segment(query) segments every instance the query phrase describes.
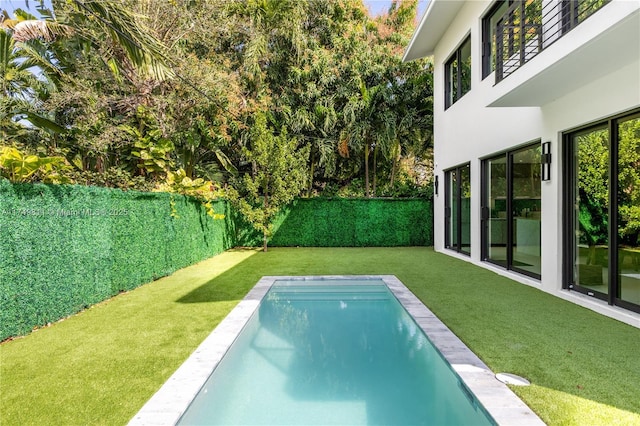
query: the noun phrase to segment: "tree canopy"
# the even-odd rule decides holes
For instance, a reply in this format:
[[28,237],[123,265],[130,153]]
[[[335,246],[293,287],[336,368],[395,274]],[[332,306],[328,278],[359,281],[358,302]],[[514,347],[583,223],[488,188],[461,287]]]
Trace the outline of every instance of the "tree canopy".
[[25,154],[66,158],[65,175],[73,182],[143,189],[151,189],[166,182],[169,173],[184,170],[185,176],[234,185],[244,173],[255,174],[255,163],[250,158],[257,115],[267,117],[267,129],[277,139],[286,128],[287,140],[296,140],[294,151],[304,152],[305,194],[336,191],[343,187],[357,188],[354,194],[381,195],[392,193],[395,186],[413,184],[410,168],[401,168],[403,158],[428,159],[431,145],[432,67],[427,60],[402,63],[401,56],[416,23],[417,0],[394,1],[387,14],[371,18],[361,0],[248,0],[212,1],[198,0],[159,2],[152,0],[53,0],[51,10],[37,0],[38,18],[22,9],[2,11],[0,27],[0,75],[2,87],[0,145],[14,147]]
[[53,0],[49,10],[42,0],[30,0],[37,5],[38,17],[22,9],[0,11],[0,176],[13,180],[96,185],[133,189],[179,192],[202,199],[209,215],[217,217],[209,201],[224,193],[263,236],[265,251],[275,213],[296,196],[347,194],[356,196],[419,195],[427,191],[429,181],[419,181],[410,165],[429,159],[432,135],[432,65],[426,60],[403,63],[401,57],[416,22],[417,0],[394,1],[387,14],[371,18],[361,0],[197,0],[179,1],[133,0]]

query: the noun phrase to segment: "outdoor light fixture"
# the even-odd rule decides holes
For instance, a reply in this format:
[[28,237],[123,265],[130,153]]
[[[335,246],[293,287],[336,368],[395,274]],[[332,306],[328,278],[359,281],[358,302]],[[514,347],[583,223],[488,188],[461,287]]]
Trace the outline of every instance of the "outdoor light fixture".
[[438,175],[435,175],[434,184],[434,194],[437,195],[438,195],[438,189],[439,179]]
[[542,144],[541,167],[541,181],[550,181],[551,156],[551,145],[550,147],[551,142],[546,142]]

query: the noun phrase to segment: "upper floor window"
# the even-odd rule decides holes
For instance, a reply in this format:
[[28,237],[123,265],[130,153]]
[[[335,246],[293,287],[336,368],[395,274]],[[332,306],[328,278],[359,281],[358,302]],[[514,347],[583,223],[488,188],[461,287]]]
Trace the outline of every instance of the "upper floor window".
[[482,77],[483,79],[495,70],[496,56],[496,32],[498,20],[503,17],[509,6],[512,2],[512,0],[498,0],[492,7],[483,19],[482,24]]
[[445,63],[445,109],[449,107],[465,94],[471,89],[471,40],[470,35],[458,48]]
[[561,7],[560,11],[562,18],[561,30],[562,34],[567,32],[576,26],[611,0],[563,0],[561,3]]

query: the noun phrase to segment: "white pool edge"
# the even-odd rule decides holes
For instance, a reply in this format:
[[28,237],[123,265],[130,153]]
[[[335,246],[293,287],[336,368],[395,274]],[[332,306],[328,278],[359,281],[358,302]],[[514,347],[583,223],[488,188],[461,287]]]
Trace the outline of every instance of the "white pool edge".
[[381,280],[385,283],[415,321],[460,377],[467,387],[499,425],[544,425],[544,422],[503,383],[497,380],[493,372],[394,275],[360,275],[338,276],[263,276],[254,287],[209,335],[128,423],[130,426],[149,425],[175,425],[227,351],[275,281],[280,280],[354,279]]

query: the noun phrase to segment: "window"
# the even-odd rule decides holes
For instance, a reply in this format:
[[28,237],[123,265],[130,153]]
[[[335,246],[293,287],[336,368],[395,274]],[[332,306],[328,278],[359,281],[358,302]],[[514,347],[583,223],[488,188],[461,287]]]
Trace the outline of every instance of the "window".
[[[543,17],[542,8],[543,3],[539,0],[521,0],[511,2],[503,17],[497,17],[497,26],[495,30],[496,49],[495,56],[496,83],[509,75],[537,55],[542,49],[542,21]],[[544,4],[556,4],[548,2]]]
[[606,301],[610,304],[640,312],[640,227],[637,219],[640,215],[640,110],[632,114],[618,117],[569,133],[565,135],[565,169],[566,173],[565,200],[565,283],[568,288]]
[[611,0],[563,0],[561,4],[561,9],[562,21],[561,32],[563,34],[569,31],[610,1]]
[[499,0],[489,11],[483,20],[482,25],[482,41],[483,45],[482,54],[482,79],[486,78],[489,74],[495,70],[496,44],[496,30],[498,21],[505,13],[511,1]]
[[445,172],[445,247],[465,254],[470,255],[470,239],[471,209],[470,205],[471,199],[470,165],[467,164]]
[[467,38],[445,64],[445,109],[449,107],[470,90],[471,86],[471,40],[468,36]]

